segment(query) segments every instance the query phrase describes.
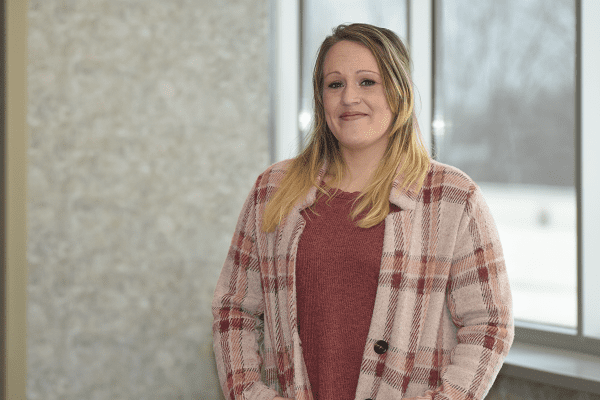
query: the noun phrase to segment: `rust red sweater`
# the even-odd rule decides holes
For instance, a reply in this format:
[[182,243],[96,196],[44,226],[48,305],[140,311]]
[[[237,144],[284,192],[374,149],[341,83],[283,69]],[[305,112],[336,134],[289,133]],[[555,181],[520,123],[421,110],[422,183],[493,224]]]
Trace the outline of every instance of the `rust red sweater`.
[[312,211],[308,208],[301,213],[307,222],[299,242],[296,267],[297,305],[300,338],[313,394],[317,400],[345,400],[354,398],[359,376],[361,362],[374,306],[383,245],[384,223],[368,229],[358,228],[349,218],[353,202],[359,194],[339,191],[330,201],[327,196],[320,196]]

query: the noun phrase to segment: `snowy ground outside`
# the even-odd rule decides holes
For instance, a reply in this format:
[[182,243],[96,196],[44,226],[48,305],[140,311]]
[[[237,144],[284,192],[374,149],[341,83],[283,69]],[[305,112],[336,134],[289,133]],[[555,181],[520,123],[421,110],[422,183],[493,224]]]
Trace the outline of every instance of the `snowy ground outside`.
[[577,326],[577,247],[576,224],[576,194],[574,188],[527,185],[513,185],[484,183],[480,185],[498,228],[503,248],[513,296],[513,302],[515,319],[573,328]]

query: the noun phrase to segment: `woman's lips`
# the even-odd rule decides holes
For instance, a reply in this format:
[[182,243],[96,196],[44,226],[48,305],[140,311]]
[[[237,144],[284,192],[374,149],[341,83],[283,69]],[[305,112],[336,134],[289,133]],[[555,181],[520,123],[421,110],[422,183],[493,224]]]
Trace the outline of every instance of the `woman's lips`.
[[355,120],[363,117],[367,115],[366,114],[357,112],[347,112],[340,115],[340,119],[347,121]]

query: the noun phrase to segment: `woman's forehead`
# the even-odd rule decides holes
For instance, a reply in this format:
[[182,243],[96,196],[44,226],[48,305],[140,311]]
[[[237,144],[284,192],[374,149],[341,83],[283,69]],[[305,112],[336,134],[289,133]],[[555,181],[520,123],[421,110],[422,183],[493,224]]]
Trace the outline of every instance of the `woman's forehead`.
[[377,61],[371,51],[371,50],[362,44],[350,41],[340,41],[331,47],[327,53],[324,60],[323,70],[324,76],[332,72],[345,73],[355,73],[361,71],[369,71],[379,73]]

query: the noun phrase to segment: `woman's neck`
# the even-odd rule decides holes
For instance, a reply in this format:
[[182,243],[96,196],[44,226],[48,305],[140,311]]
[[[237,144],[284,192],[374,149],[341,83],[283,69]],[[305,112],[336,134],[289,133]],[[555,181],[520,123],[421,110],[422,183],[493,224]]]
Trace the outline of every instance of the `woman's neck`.
[[328,185],[347,192],[363,191],[368,185],[372,177],[379,165],[380,161],[383,156],[383,152],[366,151],[368,150],[358,151],[351,151],[346,149],[342,149],[342,155],[345,165],[345,170],[342,178],[339,183],[334,183],[330,174],[325,180]]

